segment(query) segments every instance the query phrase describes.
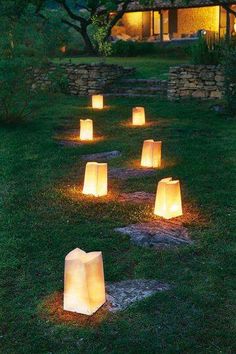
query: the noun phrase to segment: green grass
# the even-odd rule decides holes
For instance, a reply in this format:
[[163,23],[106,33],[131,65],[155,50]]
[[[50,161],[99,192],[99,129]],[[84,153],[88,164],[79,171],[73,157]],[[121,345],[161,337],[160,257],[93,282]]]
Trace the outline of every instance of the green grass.
[[[136,76],[138,78],[155,78],[166,79],[168,76],[169,67],[181,64],[187,63],[189,61],[186,59],[178,59],[174,58],[172,59],[168,57],[152,56],[154,57],[133,57],[129,58],[117,57],[107,58],[105,62],[112,64],[119,64],[119,65],[135,67],[137,71]],[[77,58],[63,59],[64,63],[70,61],[73,63],[90,63],[99,62],[101,58],[91,57],[81,57]]]
[[[233,276],[235,269],[235,145],[235,122],[210,110],[210,103],[193,102],[173,103],[156,99],[110,99],[106,111],[94,112],[87,108],[87,100],[59,95],[39,98],[34,108],[37,113],[32,121],[20,126],[0,127],[1,147],[0,183],[1,203],[0,293],[1,313],[0,352],[5,354],[22,353],[89,353],[198,353],[235,353],[235,282]],[[206,217],[206,226],[199,224],[197,218],[187,225],[195,242],[194,246],[173,250],[156,251],[133,246],[127,237],[114,232],[115,227],[152,219],[152,210],[147,207],[103,200],[89,201],[73,198],[68,192],[71,187],[79,188],[83,179],[78,171],[83,164],[80,158],[81,154],[119,149],[123,157],[109,161],[109,166],[127,166],[134,160],[139,159],[143,140],[148,138],[162,139],[163,143],[163,157],[167,167],[156,171],[156,176],[125,181],[110,185],[110,190],[155,192],[157,181],[163,177],[172,176],[181,180],[184,208],[190,204]],[[171,291],[160,293],[108,319],[95,328],[80,328],[68,324],[56,323],[42,317],[41,309],[46,297],[63,289],[64,256],[76,246],[88,251],[101,249],[104,258],[105,276],[107,281],[142,278],[159,280],[174,285]],[[94,118],[96,130],[106,137],[100,143],[73,148],[59,146],[53,137],[57,128],[67,122],[72,128],[77,127],[80,116]],[[122,126],[119,122],[129,120],[131,107],[137,105],[145,105],[148,119],[159,122],[156,126],[133,129]]]

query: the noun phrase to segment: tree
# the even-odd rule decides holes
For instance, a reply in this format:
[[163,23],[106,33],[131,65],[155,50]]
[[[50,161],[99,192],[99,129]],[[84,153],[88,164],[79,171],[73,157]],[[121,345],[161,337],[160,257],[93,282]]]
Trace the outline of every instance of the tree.
[[[103,42],[107,41],[111,33],[113,26],[120,20],[130,4],[134,0],[52,0],[50,2],[51,8],[56,7],[62,10],[61,22],[72,28],[80,34],[84,40],[86,51],[92,53],[97,53],[97,47],[93,40],[92,36],[89,33],[89,28],[93,22],[93,18],[99,19],[101,26],[106,29],[104,35]],[[37,4],[37,11],[38,15],[46,18],[44,11],[47,7],[49,2],[45,0],[35,0]],[[230,1],[222,1],[222,6],[227,11],[228,17],[230,13],[236,16],[236,12],[230,7]],[[151,5],[154,0],[139,0],[139,3],[146,5]],[[217,5],[219,5],[219,0],[211,0]],[[184,0],[182,1],[187,3],[191,0]],[[115,15],[110,16],[111,11]],[[230,36],[227,30],[227,36]],[[159,3],[155,0],[155,4]],[[173,2],[177,0],[170,0]]]
[[21,120],[27,116],[31,112],[30,108],[33,97],[37,92],[31,88],[32,73],[35,68],[42,67],[47,61],[48,54],[53,45],[57,48],[60,38],[51,38],[55,33],[49,30],[51,29],[45,26],[44,21],[35,16],[35,7],[27,1],[0,1],[0,29],[1,33],[0,40],[0,117],[1,121],[13,122]]
[[[123,14],[127,11],[128,7],[134,0],[50,0],[22,0],[24,1],[17,0],[17,7],[20,9],[30,2],[36,5],[36,14],[40,17],[47,21],[49,20],[50,16],[48,9],[57,9],[57,14],[60,18],[61,23],[78,32],[82,37],[85,44],[86,51],[94,54],[98,52],[96,43],[93,42],[93,37],[89,32],[89,28],[92,26],[94,18],[99,19],[100,26],[107,29],[104,34],[103,42],[105,43],[108,39],[111,33],[113,26],[122,18]],[[228,21],[229,19],[229,14],[233,14],[236,18],[236,12],[230,5],[231,1],[226,0],[221,2],[221,6],[226,10]],[[139,0],[139,3],[143,5],[152,5],[155,0]],[[228,29],[225,37],[230,37],[229,26],[227,26]],[[219,0],[213,0],[211,1],[217,5],[219,5]],[[191,0],[183,0],[183,2],[187,3]],[[158,1],[156,0],[155,3],[157,6]],[[109,16],[112,11],[113,15]],[[177,0],[172,0],[170,1],[174,2]]]
[[[105,42],[109,37],[113,27],[122,17],[125,12],[126,12],[129,5],[133,0],[58,0],[52,0],[50,3],[55,6],[55,8],[62,10],[61,21],[64,24],[77,31],[82,36],[87,51],[91,53],[97,53],[97,47],[89,33],[88,29],[93,23],[94,18],[98,19],[102,27],[106,29],[103,40]],[[36,0],[37,6],[37,14],[47,20],[47,15],[44,13],[48,5],[48,1],[42,0]],[[140,0],[144,4],[150,3],[154,0]],[[110,12],[114,12],[114,16],[110,16]]]

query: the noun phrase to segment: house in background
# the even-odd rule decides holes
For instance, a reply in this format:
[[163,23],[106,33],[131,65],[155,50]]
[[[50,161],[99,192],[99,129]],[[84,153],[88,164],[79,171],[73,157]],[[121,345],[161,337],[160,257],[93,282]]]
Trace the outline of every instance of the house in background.
[[199,31],[203,31],[210,36],[216,36],[223,37],[226,33],[235,34],[236,30],[235,18],[233,14],[230,14],[220,5],[228,3],[236,12],[236,1],[227,1],[223,0],[219,1],[205,0],[190,0],[188,3],[183,0],[175,0],[174,2],[162,0],[155,0],[151,8],[140,5],[137,0],[130,4],[127,11],[122,18],[112,30],[112,35],[113,39],[149,41],[165,41],[197,38]]

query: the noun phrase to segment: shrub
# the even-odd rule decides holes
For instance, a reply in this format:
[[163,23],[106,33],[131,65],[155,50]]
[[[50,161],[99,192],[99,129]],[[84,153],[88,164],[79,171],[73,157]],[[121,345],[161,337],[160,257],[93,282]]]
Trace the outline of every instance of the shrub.
[[0,42],[0,120],[7,122],[13,122],[22,120],[28,116],[30,112],[30,108],[33,97],[37,94],[37,91],[31,89],[31,85],[32,73],[36,67],[41,69],[47,62],[47,56],[50,54],[48,49],[52,50],[57,47],[61,40],[57,31],[55,40],[53,40],[52,31],[48,35],[48,25],[45,29],[45,25],[42,20],[35,16],[35,8],[32,6],[28,6],[22,9],[20,13],[13,11],[17,11],[14,6],[14,2],[9,2],[8,4],[2,3],[0,9],[5,11],[0,12],[0,29],[1,33]]
[[36,92],[31,90],[29,85],[30,73],[27,63],[21,58],[12,58],[10,59],[1,59],[0,62],[0,119],[5,122],[11,122],[21,121],[29,115],[30,111],[30,104],[32,99]]
[[126,41],[120,40],[112,44],[113,54],[116,56],[131,56],[143,55],[145,52],[145,55],[151,54],[155,54],[155,48],[154,43],[137,42],[131,41]]
[[95,44],[95,46],[99,55],[104,58],[110,56],[112,53],[112,47],[111,43],[107,40],[106,35],[108,28],[108,24],[104,24],[99,21],[98,17],[93,17],[92,19],[92,23],[96,30],[92,37]]
[[225,51],[224,59],[223,64],[225,79],[225,97],[227,104],[228,112],[231,114],[236,115],[236,48],[231,46],[228,50]]
[[[68,76],[65,71],[65,70],[58,66],[54,71],[48,74],[48,80],[51,82],[50,87],[50,91],[53,92],[57,92],[68,93],[68,87],[69,83]],[[46,71],[47,73],[47,68]]]
[[79,56],[83,54],[84,54],[85,51],[84,42],[80,34],[73,30],[70,30],[70,40],[67,45],[66,56],[71,57]]
[[217,65],[221,62],[224,46],[224,42],[214,38],[208,39],[202,36],[198,39],[197,43],[192,46],[191,51],[191,55],[192,63],[198,65]]
[[114,56],[125,56],[130,57],[137,56],[156,55],[167,56],[182,57],[180,58],[186,57],[189,53],[189,45],[179,45],[172,43],[164,43],[144,42],[126,41],[120,40],[112,44],[112,52]]
[[15,18],[10,21],[7,15],[0,17],[0,29],[2,34],[0,40],[0,120],[7,122],[12,122],[24,119],[29,113],[30,103],[35,92],[31,92],[29,83],[30,77],[30,72],[29,68],[33,68],[36,63],[40,62],[39,58],[41,58],[43,54],[41,50],[41,38],[33,28],[30,23],[30,16],[22,13],[20,18]]

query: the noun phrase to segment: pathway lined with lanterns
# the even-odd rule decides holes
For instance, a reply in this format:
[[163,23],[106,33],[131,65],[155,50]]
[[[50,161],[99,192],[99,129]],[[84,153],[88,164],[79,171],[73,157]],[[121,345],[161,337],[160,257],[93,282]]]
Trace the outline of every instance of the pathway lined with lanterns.
[[[129,235],[132,242],[140,246],[159,248],[174,246],[188,245],[192,243],[186,228],[175,218],[183,214],[180,185],[180,180],[173,180],[171,176],[158,181],[156,195],[139,191],[133,193],[121,194],[117,200],[121,202],[133,203],[137,201],[141,203],[151,203],[154,209],[154,213],[160,219],[135,225],[130,225],[116,229],[115,231]],[[65,261],[64,294],[63,310],[91,316],[106,303],[108,310],[113,311],[114,307],[124,309],[120,306],[112,304],[112,295],[106,295],[102,256],[102,252],[85,252],[77,247],[66,256]],[[123,179],[144,176],[155,173],[155,169],[161,168],[162,141],[156,141],[149,139],[143,142],[142,154],[140,160],[140,168],[113,168],[109,172],[107,160],[118,157],[122,154],[118,151],[82,155],[82,160],[87,161],[84,172],[84,180],[82,194],[99,198],[108,196],[108,178],[119,178]],[[128,305],[153,294],[157,291],[170,290],[170,285],[161,286],[158,281],[147,281],[135,280],[132,284],[132,293],[139,295],[126,298],[118,282],[108,286],[114,290],[113,299],[114,304],[124,303]],[[89,119],[80,119],[80,132],[74,132],[75,136],[74,140],[79,144],[91,142],[96,143],[94,131],[93,120]],[[134,107],[132,111],[132,126],[146,126],[145,107]],[[93,95],[92,100],[92,108],[102,110],[104,106],[103,95]],[[116,298],[115,293],[119,294],[120,289],[121,298]]]

